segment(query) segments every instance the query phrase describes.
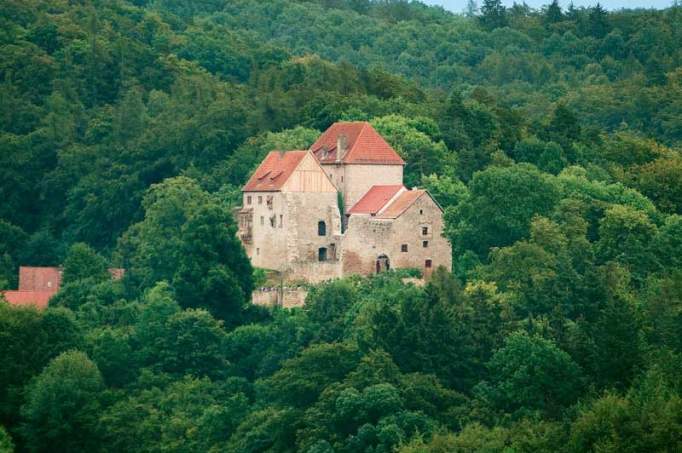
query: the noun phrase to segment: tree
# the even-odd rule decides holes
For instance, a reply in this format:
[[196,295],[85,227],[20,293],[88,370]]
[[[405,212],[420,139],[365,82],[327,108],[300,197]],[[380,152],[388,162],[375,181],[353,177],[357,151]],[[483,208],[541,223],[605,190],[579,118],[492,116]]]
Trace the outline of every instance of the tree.
[[405,173],[405,184],[410,187],[417,185],[420,181],[423,175],[440,174],[445,165],[452,169],[456,168],[456,156],[448,151],[444,143],[434,138],[434,134],[439,136],[438,127],[432,120],[424,118],[416,118],[410,119],[396,115],[391,115],[375,119],[371,122],[377,130],[396,150],[406,162]]
[[560,22],[563,18],[563,14],[561,8],[558,3],[558,0],[552,0],[552,3],[546,6],[543,19],[546,24],[549,25],[554,24]]
[[532,217],[549,213],[559,198],[558,186],[554,180],[526,163],[507,167],[491,167],[475,174],[469,186],[470,197],[457,208],[455,215],[460,224],[447,226],[447,232],[455,249],[462,252],[467,249],[473,250],[484,260],[487,256],[490,248],[506,246],[528,235]]
[[22,431],[28,447],[34,451],[47,451],[66,452],[83,449],[94,449],[98,447],[97,418],[99,411],[99,396],[104,387],[101,375],[97,367],[84,353],[77,351],[68,351],[53,359],[29,386],[26,395],[26,401],[21,411],[25,421]]
[[14,449],[14,445],[10,436],[7,432],[4,427],[0,426],[0,453],[13,453]]
[[136,292],[152,287],[156,283],[163,280],[170,282],[177,292],[178,301],[183,307],[204,308],[232,325],[240,321],[245,304],[249,301],[253,283],[250,263],[236,235],[236,227],[233,219],[225,206],[202,190],[195,181],[185,177],[176,177],[154,186],[150,189],[144,199],[145,215],[144,220],[132,226],[122,238],[119,245],[128,284]]
[[598,2],[594,7],[590,9],[588,21],[590,35],[600,39],[607,35],[611,28],[608,19],[608,13]]
[[652,253],[651,245],[657,232],[656,226],[651,222],[646,214],[629,207],[616,205],[607,209],[599,224],[599,239],[596,245],[598,258],[603,262],[614,260],[628,266],[637,282],[641,282],[647,272],[653,268],[655,258]]
[[478,6],[475,0],[468,0],[467,3],[465,10],[465,15],[468,17],[473,17],[477,14],[478,10]]
[[24,387],[30,379],[44,368],[50,360],[66,350],[80,346],[82,333],[73,314],[68,310],[61,308],[50,308],[42,313],[33,308],[13,307],[0,302],[0,354],[5,361],[0,370],[0,422],[9,428],[14,428],[18,420],[19,407],[24,397]]
[[184,307],[206,308],[215,316],[223,320],[230,326],[238,325],[244,317],[243,313],[248,306],[253,288],[253,271],[248,258],[236,234],[237,228],[231,215],[224,207],[216,203],[207,203],[196,210],[181,229],[179,241],[181,241],[176,271],[172,281],[180,305]]
[[501,0],[484,0],[481,9],[481,15],[479,19],[482,25],[489,30],[506,26],[507,24],[506,9],[502,4]]
[[312,322],[316,324],[316,340],[323,342],[330,342],[339,341],[343,339],[348,309],[356,302],[357,297],[355,288],[348,281],[333,281],[313,289],[307,296],[304,310]]
[[490,374],[489,381],[485,381],[477,386],[476,392],[486,402],[500,412],[517,416],[538,411],[545,416],[556,417],[560,414],[561,409],[577,400],[580,395],[581,383],[581,370],[568,354],[560,349],[552,342],[536,335],[530,335],[524,332],[516,332],[507,337],[504,346],[494,354],[488,364]]
[[91,248],[87,244],[81,243],[76,243],[70,248],[64,263],[63,276],[62,279],[64,285],[84,279],[91,279],[92,283],[103,281],[109,278],[106,261]]

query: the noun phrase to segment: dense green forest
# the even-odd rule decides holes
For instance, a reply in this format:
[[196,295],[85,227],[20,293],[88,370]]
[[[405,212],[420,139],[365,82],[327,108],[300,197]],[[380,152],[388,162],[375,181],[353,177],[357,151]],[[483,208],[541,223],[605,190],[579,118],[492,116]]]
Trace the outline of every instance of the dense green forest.
[[[0,305],[0,451],[354,452],[555,451],[643,452],[682,451],[682,7],[607,12],[602,8],[502,6],[498,0],[484,0],[476,14],[464,16],[405,0],[5,0],[0,3],[0,289],[16,288],[18,265],[64,265],[64,285],[45,311]],[[305,148],[330,124],[339,120],[368,120],[406,160],[406,183],[428,189],[444,208],[448,237],[453,245],[453,270],[438,269],[425,287],[403,283],[401,272],[343,279],[312,287],[304,309],[267,309],[250,305],[251,290],[260,283],[237,239],[231,210],[248,175],[269,150]],[[125,267],[123,281],[109,279],[107,266]]]

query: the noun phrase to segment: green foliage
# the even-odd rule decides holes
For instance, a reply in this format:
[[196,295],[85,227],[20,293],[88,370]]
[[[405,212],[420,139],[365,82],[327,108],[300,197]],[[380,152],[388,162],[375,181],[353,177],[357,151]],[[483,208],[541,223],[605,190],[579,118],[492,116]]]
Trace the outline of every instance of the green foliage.
[[145,213],[144,220],[132,226],[122,238],[119,247],[127,271],[126,276],[129,285],[136,291],[143,290],[162,280],[171,282],[176,291],[178,302],[184,307],[205,308],[231,325],[238,324],[243,315],[243,306],[249,299],[253,286],[252,269],[244,251],[236,236],[236,226],[226,207],[213,200],[211,196],[202,190],[195,181],[185,177],[177,177],[152,187],[144,199]]
[[7,432],[4,427],[0,426],[0,453],[13,453],[14,449],[14,445],[10,436]]
[[[411,1],[327,0],[250,0],[59,2],[5,1],[0,16],[0,287],[16,288],[19,265],[64,266],[64,284],[44,312],[0,304],[0,450],[35,451],[407,451],[680,451],[682,207],[680,9],[607,11],[600,6],[563,9],[555,0],[540,10],[493,0],[469,4],[467,18]],[[328,125],[340,120],[369,120],[406,161],[405,184],[425,187],[444,209],[446,234],[453,244],[453,272],[436,268],[425,287],[401,281],[419,270],[403,270],[365,278],[356,276],[313,286],[303,309],[268,309],[249,305],[250,293],[264,275],[251,267],[238,239],[230,210],[241,202],[240,188],[264,156],[272,150],[307,149]],[[125,281],[112,281],[105,270],[109,265],[126,268]]]
[[577,400],[581,384],[581,371],[568,354],[561,350],[551,341],[521,332],[515,332],[506,339],[504,346],[494,354],[488,364],[490,372],[490,381],[480,383],[476,391],[480,397],[495,410],[517,416],[538,411],[544,415],[556,417],[563,408]]
[[459,218],[459,223],[452,225],[448,233],[455,247],[461,250],[471,249],[481,257],[485,258],[490,248],[509,245],[520,239],[528,236],[530,221],[534,215],[541,215],[549,213],[559,199],[559,189],[554,179],[531,166],[521,164],[509,167],[492,167],[475,174],[469,186],[469,196],[452,215]]
[[106,261],[91,248],[87,244],[81,243],[77,243],[72,245],[64,261],[62,280],[63,284],[69,284],[84,279],[90,279],[94,282],[102,281],[109,278]]
[[100,444],[96,427],[100,393],[104,387],[101,375],[97,367],[84,353],[77,351],[67,351],[52,360],[48,365],[27,388],[26,401],[21,411],[25,421],[22,431],[29,449],[36,451],[72,451],[79,448],[93,449]]

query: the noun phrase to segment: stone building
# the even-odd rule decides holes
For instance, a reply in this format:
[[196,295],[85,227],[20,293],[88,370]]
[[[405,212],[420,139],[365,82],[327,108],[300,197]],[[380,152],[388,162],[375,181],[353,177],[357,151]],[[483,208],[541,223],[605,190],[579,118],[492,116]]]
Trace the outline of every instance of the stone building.
[[426,274],[439,265],[451,269],[451,246],[443,236],[442,209],[424,189],[409,190],[403,186],[403,172],[404,162],[385,140],[367,122],[343,122],[332,125],[307,151],[270,152],[243,188],[243,204],[236,210],[239,226],[238,234],[254,266],[282,272],[288,280],[319,281],[351,274],[368,274],[392,268],[419,268]]

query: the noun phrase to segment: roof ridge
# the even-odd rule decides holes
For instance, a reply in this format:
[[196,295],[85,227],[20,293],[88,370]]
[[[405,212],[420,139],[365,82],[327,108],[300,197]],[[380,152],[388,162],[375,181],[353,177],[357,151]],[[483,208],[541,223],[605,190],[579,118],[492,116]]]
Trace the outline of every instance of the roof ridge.
[[403,184],[402,186],[382,207],[379,211],[377,211],[376,215],[379,216],[395,202],[397,198],[399,198],[404,192],[409,191]]
[[369,122],[365,121],[360,122],[362,125],[357,137],[353,144],[352,148],[348,151],[344,157],[343,155],[343,161],[346,162],[359,146],[360,139],[363,135],[365,133],[366,129],[369,124]]

